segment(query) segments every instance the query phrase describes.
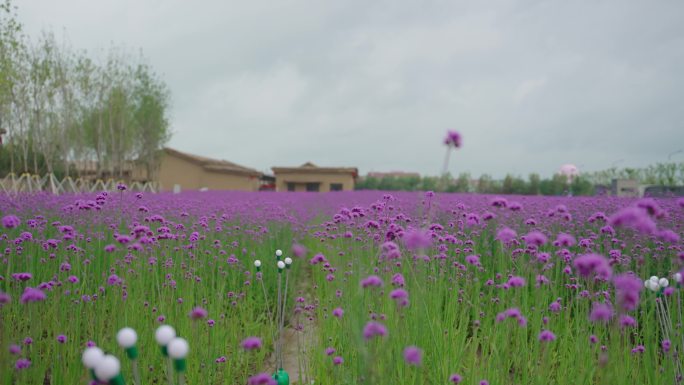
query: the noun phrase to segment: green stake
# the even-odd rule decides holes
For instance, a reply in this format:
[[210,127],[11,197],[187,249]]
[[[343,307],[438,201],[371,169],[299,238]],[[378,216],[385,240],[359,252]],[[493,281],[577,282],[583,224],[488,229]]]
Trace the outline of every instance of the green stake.
[[111,379],[109,382],[110,385],[125,385],[125,382],[123,376],[120,374],[118,374],[118,375]]
[[289,385],[289,374],[281,368],[271,377],[276,381],[278,385]]

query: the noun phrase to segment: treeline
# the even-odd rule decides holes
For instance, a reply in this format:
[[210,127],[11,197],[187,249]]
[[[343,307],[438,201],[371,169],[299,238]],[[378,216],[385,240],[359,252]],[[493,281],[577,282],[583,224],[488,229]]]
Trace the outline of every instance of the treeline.
[[417,191],[458,192],[464,193],[469,192],[496,194],[543,195],[566,195],[571,191],[573,195],[594,195],[594,186],[586,177],[575,177],[569,186],[566,176],[556,175],[549,179],[543,179],[537,174],[532,174],[526,179],[516,176],[508,175],[502,180],[496,180],[485,174],[474,180],[469,173],[462,173],[455,179],[448,174],[444,177],[422,176],[406,176],[396,177],[388,176],[380,178],[370,177],[361,178],[356,185],[357,190]]
[[161,149],[170,137],[168,115],[170,93],[167,86],[147,63],[141,54],[132,55],[123,49],[111,47],[101,62],[92,58],[85,52],[76,52],[64,43],[59,44],[52,33],[43,33],[38,39],[31,39],[24,34],[16,15],[16,8],[7,0],[0,7],[0,133],[5,131],[0,152],[0,177],[10,172],[39,174],[52,173],[59,175],[128,178],[136,165],[145,166],[148,179],[156,168]]
[[643,168],[623,168],[619,169],[615,167],[608,169],[595,172],[588,175],[588,177],[593,183],[601,185],[609,185],[613,179],[629,179],[638,180],[640,184],[649,185],[672,186],[684,186],[684,162],[675,163],[671,162],[668,163],[659,163]]
[[455,180],[449,173],[443,177],[425,176],[386,176],[381,178],[371,177],[360,178],[356,185],[357,190],[418,191],[459,192],[470,192],[496,194],[542,195],[565,195],[571,192],[574,195],[594,195],[597,186],[602,186],[609,189],[613,179],[634,179],[645,185],[672,186],[684,186],[684,162],[678,163],[660,163],[643,168],[627,168],[619,169],[615,168],[584,174],[574,178],[569,186],[566,176],[557,174],[550,178],[543,179],[537,174],[530,174],[527,179],[518,176],[508,175],[502,180],[496,180],[485,174],[474,180],[469,173],[461,173]]

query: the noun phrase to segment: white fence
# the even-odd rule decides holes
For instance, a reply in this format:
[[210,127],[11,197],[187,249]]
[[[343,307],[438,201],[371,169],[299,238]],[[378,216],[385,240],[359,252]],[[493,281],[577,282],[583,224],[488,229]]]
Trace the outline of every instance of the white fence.
[[[52,174],[48,174],[42,177],[36,175],[24,174],[17,176],[11,173],[4,178],[0,180],[0,191],[8,194],[27,193],[33,193],[43,191],[50,192],[54,194],[75,193],[83,193],[105,191],[117,191],[117,185],[121,182],[111,179],[105,181],[99,180],[93,181],[80,178],[76,179],[67,177],[60,181]],[[127,186],[128,190],[142,192],[155,192],[159,191],[159,186],[157,182],[134,182]]]

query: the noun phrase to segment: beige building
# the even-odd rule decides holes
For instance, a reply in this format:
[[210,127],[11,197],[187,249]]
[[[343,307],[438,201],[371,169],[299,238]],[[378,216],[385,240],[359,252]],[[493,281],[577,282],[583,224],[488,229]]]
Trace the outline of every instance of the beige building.
[[317,192],[340,191],[349,191],[354,189],[356,179],[358,175],[358,168],[352,168],[324,167],[319,167],[310,162],[308,162],[299,167],[274,167],[272,168],[276,181],[276,191],[302,191]]
[[168,191],[178,188],[182,190],[197,190],[201,189],[218,190],[234,190],[255,191],[259,189],[261,172],[223,160],[218,160],[182,152],[169,148],[164,148],[160,168],[157,175],[161,190]]
[[633,179],[612,179],[611,191],[613,196],[622,197],[639,197],[640,193],[639,182]]

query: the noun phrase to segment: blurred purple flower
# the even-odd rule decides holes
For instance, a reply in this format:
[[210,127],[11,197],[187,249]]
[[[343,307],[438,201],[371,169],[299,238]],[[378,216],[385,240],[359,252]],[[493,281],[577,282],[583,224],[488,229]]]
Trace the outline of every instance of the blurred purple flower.
[[612,270],[607,259],[601,255],[595,254],[585,254],[575,259],[573,264],[578,270],[580,275],[586,278],[593,274],[602,279],[609,279],[612,273]]
[[556,338],[555,334],[549,330],[543,330],[538,336],[539,341],[543,342],[547,342],[554,341]]
[[432,240],[430,236],[426,231],[413,229],[404,233],[403,240],[407,249],[412,250],[424,249],[429,248],[432,244]]
[[387,330],[385,326],[380,323],[373,321],[369,321],[365,326],[363,330],[363,336],[367,341],[374,337],[378,336],[383,337],[387,335]]
[[262,345],[262,341],[259,337],[255,337],[251,336],[253,337],[248,337],[241,342],[242,349],[249,350],[261,349]]
[[11,274],[12,278],[18,281],[24,282],[29,280],[32,278],[32,274],[27,272],[23,272],[19,273],[15,273]]
[[253,376],[248,379],[248,385],[277,385],[277,381],[270,377],[272,376],[267,373],[260,373],[258,374]]
[[608,323],[613,316],[613,310],[610,304],[597,302],[593,304],[591,312],[589,316],[589,320],[593,322],[601,322]]
[[626,227],[642,233],[650,235],[656,232],[656,223],[649,217],[648,213],[645,209],[637,207],[627,207],[614,214],[608,219],[608,223],[612,226],[617,227]]
[[26,287],[19,301],[23,304],[34,302],[45,301],[46,297],[45,293],[41,290],[34,288],[30,287]]
[[616,292],[616,299],[618,304],[626,311],[630,311],[635,310],[639,302],[640,293],[643,288],[643,284],[640,279],[630,274],[622,274],[614,277],[613,282]]
[[204,308],[200,307],[196,307],[192,309],[188,316],[194,320],[202,319],[207,317],[208,313]]
[[381,278],[375,275],[370,275],[362,280],[361,282],[361,286],[362,288],[373,287],[380,287],[384,284]]
[[405,348],[403,353],[405,362],[410,365],[420,366],[422,359],[422,350],[415,346],[410,346]]
[[456,148],[457,148],[461,147],[462,143],[462,139],[460,134],[456,131],[452,130],[448,130],[446,136],[444,140],[444,144],[451,147],[452,146]]
[[2,226],[8,229],[11,229],[19,226],[21,223],[20,219],[17,216],[13,215],[7,215],[2,218]]
[[509,244],[516,239],[517,235],[517,233],[513,230],[507,227],[505,227],[500,230],[497,233],[496,239],[507,245]]
[[637,326],[637,323],[635,319],[628,315],[624,314],[622,315],[621,315],[619,319],[619,323],[622,328],[635,327]]
[[292,255],[299,258],[303,258],[306,254],[307,250],[303,245],[298,244],[294,244],[292,247]]
[[542,233],[538,231],[533,231],[529,233],[522,237],[526,244],[529,246],[533,245],[534,246],[541,246],[547,243],[547,237]]
[[31,364],[31,360],[25,358],[21,358],[17,360],[15,364],[15,369],[17,370],[21,370],[29,368]]

